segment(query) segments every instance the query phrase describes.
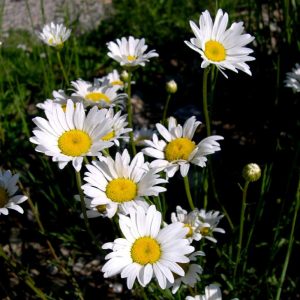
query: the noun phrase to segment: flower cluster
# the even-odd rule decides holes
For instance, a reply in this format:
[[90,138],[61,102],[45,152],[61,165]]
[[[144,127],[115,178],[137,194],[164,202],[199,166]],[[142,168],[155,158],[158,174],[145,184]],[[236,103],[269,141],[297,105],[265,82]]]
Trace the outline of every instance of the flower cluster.
[[[206,168],[208,156],[221,150],[222,135],[209,135],[201,140],[197,136],[201,122],[193,115],[181,125],[171,115],[166,122],[165,111],[163,121],[155,125],[157,131],[149,131],[145,129],[134,135],[142,141],[134,143],[131,102],[132,73],[158,55],[154,49],[146,53],[148,47],[145,43],[145,39],[139,39],[129,36],[107,43],[108,51],[107,55],[116,61],[123,70],[122,75],[115,69],[104,77],[94,79],[91,83],[80,78],[70,82],[72,92],[70,96],[63,90],[53,91],[53,98],[36,105],[44,111],[45,117],[35,117],[33,121],[36,127],[30,140],[36,147],[36,151],[46,154],[62,169],[70,162],[75,169],[81,204],[86,207],[82,214],[82,218],[106,217],[117,224],[122,236],[104,244],[102,248],[111,251],[105,256],[106,262],[102,269],[105,277],[110,277],[118,274],[127,281],[127,286],[130,290],[137,283],[144,287],[154,280],[163,289],[169,288],[175,294],[182,285],[194,288],[204,271],[200,262],[205,253],[197,250],[204,239],[216,243],[215,232],[226,233],[218,225],[223,216],[218,212],[195,208],[186,186],[188,175],[192,173],[191,166]],[[196,37],[185,43],[201,55],[203,69],[212,63],[224,74],[223,69],[241,70],[251,75],[250,69],[246,62],[255,59],[249,55],[253,50],[243,47],[254,39],[251,35],[242,33],[244,30],[243,23],[233,23],[227,31],[228,15],[219,9],[214,24],[207,10],[200,16],[199,29],[192,21],[190,24]],[[178,170],[183,178],[192,211],[188,211],[179,206],[170,214],[162,204],[162,199]],[[45,27],[39,38],[51,46],[58,47],[70,36],[70,31],[60,25],[51,24]],[[214,286],[208,286],[205,290],[205,295],[196,296],[197,299],[219,299],[219,289]],[[169,97],[177,91],[177,84],[172,80],[167,86],[167,92]],[[125,148],[129,141],[131,145],[131,153]],[[170,224],[165,220],[163,216],[171,217]],[[83,185],[81,181],[81,172],[84,168]]]

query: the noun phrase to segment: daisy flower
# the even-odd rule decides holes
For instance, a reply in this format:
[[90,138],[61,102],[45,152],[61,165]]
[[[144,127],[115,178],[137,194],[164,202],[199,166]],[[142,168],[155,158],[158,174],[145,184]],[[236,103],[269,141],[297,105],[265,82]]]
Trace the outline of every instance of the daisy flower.
[[103,137],[102,136],[102,140],[114,142],[117,146],[121,146],[118,139],[128,139],[127,133],[132,131],[132,129],[130,128],[125,128],[128,124],[127,119],[127,115],[122,115],[121,117],[121,111],[118,111],[115,115],[112,108],[108,109],[101,109],[98,114],[103,114],[104,116],[103,117],[107,119],[111,122],[112,126],[112,131]]
[[[212,284],[210,285],[205,287],[205,295],[196,295],[195,297],[189,296],[186,297],[185,300],[222,300],[222,295],[219,286]],[[239,299],[235,298],[231,300],[237,300]]]
[[67,95],[64,90],[57,90],[59,91],[54,90],[52,94],[53,95],[53,99],[48,99],[41,103],[37,103],[36,106],[39,108],[44,110],[49,109],[51,110],[52,108],[52,103],[54,103],[60,105],[65,112],[66,108],[66,107],[68,99],[70,99],[74,102],[74,106],[76,102],[80,102],[80,99],[72,97]]
[[24,210],[22,208],[19,204],[27,200],[28,198],[27,196],[21,195],[15,195],[18,189],[17,183],[19,179],[19,174],[14,174],[13,176],[10,170],[4,171],[3,172],[0,168],[0,214],[8,215],[9,212],[8,209],[12,209],[17,211],[22,214],[23,214]]
[[184,41],[188,46],[200,54],[203,60],[201,67],[204,68],[208,67],[210,64],[214,64],[222,73],[227,79],[227,77],[223,70],[228,69],[237,72],[240,70],[250,75],[252,75],[250,69],[246,62],[255,60],[255,58],[248,55],[253,52],[253,50],[244,46],[253,41],[254,37],[249,34],[243,33],[244,29],[243,22],[233,23],[230,28],[226,30],[228,22],[228,14],[219,9],[216,16],[214,23],[213,22],[209,12],[207,10],[202,13],[199,20],[199,29],[193,21],[190,21],[190,25],[196,37],[189,40],[191,41]]
[[54,24],[52,21],[51,23],[44,26],[42,32],[39,33],[38,37],[47,45],[59,48],[63,47],[63,43],[70,37],[71,31],[71,30],[66,28],[63,24]]
[[120,273],[122,278],[127,278],[127,287],[131,289],[136,279],[144,288],[151,280],[155,276],[161,289],[166,289],[167,282],[174,283],[174,273],[180,276],[184,276],[184,271],[180,264],[189,262],[189,258],[186,255],[194,251],[194,247],[190,246],[188,240],[185,239],[187,229],[182,227],[180,223],[173,223],[161,229],[162,214],[152,205],[145,211],[141,206],[130,210],[130,216],[120,215],[119,224],[124,237],[116,239],[114,242],[104,244],[102,249],[111,249],[112,251],[104,258],[108,260],[104,265],[102,269],[105,278],[113,276]]
[[153,140],[146,140],[147,147],[142,150],[146,155],[156,158],[151,164],[151,167],[157,168],[161,171],[164,170],[168,177],[173,177],[176,172],[180,169],[181,174],[184,178],[187,174],[191,163],[203,167],[205,166],[207,160],[206,156],[220,150],[220,146],[217,140],[222,140],[223,137],[216,135],[210,136],[202,140],[200,143],[196,144],[192,139],[197,128],[201,123],[193,116],[187,120],[183,126],[177,124],[176,119],[172,117],[169,118],[168,123],[168,129],[159,123],[155,125],[160,134],[165,140],[159,140],[156,134],[153,134]]
[[189,213],[187,213],[187,211],[183,209],[179,206],[177,206],[176,209],[176,213],[171,213],[171,219],[172,223],[177,222],[179,222],[183,224],[183,226],[188,228],[189,230],[186,237],[190,242],[190,243],[194,240],[199,241],[202,237],[200,233],[196,231],[197,227],[199,226],[198,215],[199,214],[198,210],[195,210]]
[[218,241],[212,236],[213,232],[225,233],[225,230],[217,227],[219,223],[219,222],[223,217],[223,215],[219,215],[219,211],[212,211],[206,212],[203,208],[199,213],[198,215],[199,223],[197,230],[201,235],[203,237],[215,243]]
[[300,65],[296,63],[295,68],[292,69],[292,72],[288,72],[286,75],[285,86],[288,87],[292,88],[293,92],[300,92]]
[[125,84],[123,80],[122,81],[121,76],[118,71],[114,69],[114,70],[105,76],[105,77],[99,80],[102,82],[103,82],[103,80],[107,79],[109,84],[113,86],[117,86],[119,89],[123,89]]
[[143,127],[139,129],[135,129],[133,133],[134,135],[134,139],[135,145],[140,146],[146,146],[145,140],[151,139],[153,135],[156,131],[156,130],[150,128],[144,127]]
[[99,81],[95,80],[93,84],[89,82],[85,81],[81,79],[76,80],[78,81],[72,81],[71,84],[74,88],[74,93],[72,93],[72,96],[77,97],[83,101],[86,106],[92,106],[96,105],[102,107],[109,107],[114,106],[123,102],[123,98],[125,97],[125,94],[116,94],[119,88],[116,86],[109,86],[107,81],[100,83]]
[[37,126],[33,131],[34,137],[29,138],[32,143],[37,144],[36,151],[44,153],[49,156],[52,156],[52,160],[57,162],[60,169],[64,168],[68,162],[72,161],[72,165],[78,173],[82,167],[83,156],[96,156],[101,155],[100,151],[113,145],[114,144],[100,139],[112,131],[111,122],[105,118],[99,120],[98,107],[93,107],[86,116],[82,103],[76,103],[75,108],[72,100],[68,100],[65,113],[60,105],[53,104],[51,109],[44,110],[47,118],[35,117],[33,121]]
[[[107,205],[102,205],[94,206],[91,204],[92,200],[91,198],[85,197],[84,196],[84,200],[86,208],[87,209],[86,212],[88,218],[105,217],[107,217],[107,209],[106,211]],[[75,195],[74,197],[76,201],[81,201],[79,195]],[[80,217],[83,218],[83,213],[82,214],[81,212]]]
[[[201,275],[203,271],[202,267],[197,263],[189,263],[185,264],[180,264],[180,265],[185,271],[185,275],[180,277],[176,276],[175,277],[174,283],[169,286],[172,287],[172,293],[174,294],[179,290],[180,286],[182,283],[188,286],[193,287],[194,287],[197,282],[201,280],[200,279],[199,275]],[[188,256],[190,262],[196,262],[197,260],[197,256],[205,256],[204,252],[200,251],[197,251]]]
[[107,205],[107,217],[112,218],[119,208],[121,213],[128,214],[130,208],[135,207],[140,205],[146,208],[148,205],[144,199],[145,196],[158,196],[159,193],[167,190],[163,187],[157,185],[167,181],[159,177],[155,170],[147,168],[149,164],[145,163],[143,154],[140,152],[131,160],[127,150],[125,149],[122,154],[116,152],[115,160],[110,157],[99,157],[99,161],[94,161],[86,166],[89,172],[86,172],[84,179],[87,183],[82,186],[85,195],[93,199],[91,203],[92,206]]
[[121,66],[128,67],[145,66],[145,62],[148,62],[150,58],[160,56],[153,49],[147,53],[145,53],[148,47],[145,43],[145,38],[139,39],[135,39],[134,37],[130,36],[128,39],[124,37],[115,41],[117,42],[111,42],[107,43],[108,48],[110,52],[108,52],[108,56],[120,63]]

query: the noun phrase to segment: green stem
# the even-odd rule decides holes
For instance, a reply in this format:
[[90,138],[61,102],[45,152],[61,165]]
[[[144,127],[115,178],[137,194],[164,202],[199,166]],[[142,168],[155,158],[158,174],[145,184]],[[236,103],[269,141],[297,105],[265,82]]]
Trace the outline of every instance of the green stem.
[[195,208],[191,194],[189,182],[188,176],[185,176],[184,178],[183,176],[185,189],[189,204],[191,209],[194,210]]
[[211,134],[210,117],[209,119],[208,105],[207,88],[207,80],[210,69],[209,67],[208,67],[204,69],[203,80],[203,109],[205,120],[207,132],[207,136],[210,136]]
[[246,181],[243,189],[242,204],[240,216],[239,236],[239,238],[237,248],[237,253],[234,271],[234,275],[233,277],[235,282],[237,271],[240,260],[242,244],[243,234],[244,224],[245,218],[246,200],[248,187],[250,182],[248,181]]
[[162,120],[162,124],[165,125],[166,121],[166,117],[169,104],[171,97],[171,93],[168,93],[167,99],[166,102],[163,113]]
[[128,70],[128,79],[127,92],[128,98],[127,102],[127,106],[128,120],[129,126],[132,130],[133,131],[129,132],[130,142],[132,150],[132,154],[135,155],[136,155],[136,149],[134,141],[133,128],[133,116],[131,98],[131,80],[132,74],[131,70]]
[[35,286],[35,284],[34,280],[30,277],[28,273],[23,270],[19,271],[16,269],[18,268],[17,264],[13,259],[8,257],[4,251],[2,247],[2,245],[0,245],[0,256],[3,257],[3,258],[10,268],[14,270],[20,278],[23,278],[26,284],[29,288],[35,292],[35,293],[40,299],[47,300],[48,298],[39,288]]
[[[264,211],[265,201],[264,197],[267,192],[269,191],[271,175],[270,172],[273,168],[271,167],[266,166],[263,172],[260,195],[256,209],[255,214],[253,219],[251,219],[251,227],[247,235],[247,241],[244,248],[245,257],[243,258],[243,262],[242,273],[244,274],[247,268],[248,258],[249,249],[252,239],[254,232],[254,231],[258,225],[262,217]],[[269,268],[265,269],[268,270]]]
[[79,194],[80,198],[82,212],[84,221],[88,232],[94,243],[99,250],[102,251],[102,250],[98,244],[98,242],[96,238],[91,230],[88,219],[87,215],[86,208],[85,204],[83,191],[81,187],[82,185],[80,172],[75,172],[76,174],[76,181]]
[[68,86],[69,82],[68,77],[62,62],[60,52],[59,50],[56,50],[57,57],[62,73],[65,81]]
[[282,290],[282,286],[285,280],[287,268],[288,268],[290,258],[293,246],[294,238],[294,234],[297,217],[300,204],[300,183],[299,181],[298,185],[296,197],[296,204],[295,208],[294,213],[291,230],[288,245],[288,247],[283,267],[282,271],[277,290],[277,292],[275,300],[280,300]]

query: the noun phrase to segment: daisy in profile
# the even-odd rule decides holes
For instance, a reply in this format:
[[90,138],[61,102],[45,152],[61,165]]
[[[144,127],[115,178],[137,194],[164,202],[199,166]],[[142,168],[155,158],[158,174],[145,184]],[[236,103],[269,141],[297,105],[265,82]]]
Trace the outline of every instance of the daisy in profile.
[[82,188],[86,196],[92,198],[91,206],[106,205],[107,215],[110,219],[115,215],[118,209],[121,213],[128,214],[130,208],[140,206],[147,208],[148,205],[144,198],[146,196],[158,196],[159,193],[167,190],[165,188],[158,185],[167,181],[159,177],[156,170],[149,169],[147,163],[145,163],[143,154],[140,152],[131,160],[127,150],[125,149],[122,154],[116,152],[115,160],[110,157],[99,157],[99,161],[94,161],[86,166],[88,170],[85,174],[84,180],[87,182]]
[[113,130],[103,137],[102,136],[102,140],[107,141],[114,142],[116,146],[120,146],[120,144],[119,139],[123,139],[128,140],[129,137],[128,137],[127,133],[132,131],[132,129],[130,128],[125,128],[128,124],[127,119],[127,115],[122,115],[121,117],[121,111],[119,111],[115,114],[114,115],[114,111],[111,107],[110,109],[103,109],[99,110],[99,114],[104,115],[99,118],[104,118],[108,119],[111,123],[112,129]]
[[59,91],[54,90],[52,94],[53,95],[53,99],[48,99],[41,103],[37,103],[36,106],[41,109],[43,110],[52,109],[52,103],[57,104],[61,106],[64,112],[66,109],[66,107],[68,99],[72,100],[74,104],[74,107],[76,102],[80,102],[81,100],[75,97],[70,96],[66,94],[64,90],[57,90]]
[[255,59],[255,58],[248,55],[253,52],[253,50],[245,46],[254,40],[254,37],[244,32],[243,22],[233,23],[228,30],[227,28],[228,22],[228,14],[219,9],[214,22],[213,22],[209,12],[207,10],[202,13],[199,20],[199,27],[192,21],[190,21],[190,25],[196,37],[190,39],[190,41],[184,41],[188,46],[200,54],[203,60],[201,67],[204,68],[208,67],[210,64],[214,64],[227,79],[227,75],[223,71],[227,69],[237,72],[240,70],[250,75],[251,75],[250,67],[246,63]]
[[17,183],[19,179],[19,174],[15,174],[13,175],[10,170],[2,171],[0,168],[0,214],[7,215],[9,213],[8,209],[12,209],[17,211],[23,215],[24,211],[21,206],[18,205],[28,199],[28,197],[24,195],[15,195],[18,189]]
[[73,87],[74,93],[72,93],[72,96],[76,97],[84,102],[85,106],[98,106],[102,108],[109,107],[113,107],[113,106],[122,104],[125,96],[125,94],[117,94],[119,87],[117,86],[109,86],[107,79],[105,82],[101,83],[95,79],[94,83],[88,82],[81,79],[76,80],[78,81],[72,81],[71,84]]
[[100,82],[103,82],[104,80],[108,80],[108,83],[113,86],[117,86],[119,89],[123,89],[125,84],[125,82],[121,79],[121,75],[119,73],[115,68],[113,71],[107,74],[107,75],[100,79]]
[[[105,217],[107,217],[107,205],[100,205],[94,206],[91,204],[92,200],[91,198],[85,197],[84,196],[84,200],[86,208],[87,209],[86,212],[88,218]],[[79,194],[74,196],[75,200],[81,202]],[[82,214],[81,212],[80,217],[83,218],[83,213]]]
[[203,209],[198,213],[199,225],[197,231],[201,234],[201,238],[205,238],[215,243],[218,241],[213,237],[213,232],[225,233],[225,230],[221,228],[217,227],[220,221],[223,217],[218,211],[211,211],[207,212]]
[[171,219],[172,223],[177,222],[178,222],[182,223],[184,227],[188,228],[189,230],[186,237],[190,242],[190,243],[194,240],[198,241],[200,240],[202,236],[201,235],[197,230],[199,223],[198,217],[199,211],[195,210],[189,213],[187,213],[187,211],[183,209],[179,206],[177,206],[176,209],[176,213],[172,212],[171,215]]
[[39,117],[34,118],[33,121],[37,126],[33,131],[34,137],[29,138],[32,143],[37,144],[36,151],[44,153],[49,156],[52,156],[52,160],[58,163],[60,169],[64,168],[70,161],[77,172],[79,172],[81,168],[84,156],[96,156],[101,155],[101,150],[109,147],[114,144],[100,139],[112,131],[111,122],[105,118],[99,120],[98,107],[93,107],[86,116],[82,103],[76,103],[75,107],[73,101],[68,99],[65,112],[60,105],[52,104],[52,108],[45,110],[47,119]]
[[285,86],[288,87],[292,88],[293,92],[295,93],[300,92],[300,65],[298,64],[296,64],[294,68],[293,67],[292,72],[288,72],[286,75]]
[[188,171],[191,163],[203,167],[205,166],[207,160],[206,156],[220,150],[220,144],[216,141],[224,139],[223,137],[216,135],[210,136],[202,140],[200,143],[196,144],[192,139],[197,128],[201,123],[193,116],[188,119],[183,126],[177,124],[176,119],[172,117],[169,118],[168,123],[168,129],[159,123],[155,125],[159,133],[165,140],[159,140],[157,135],[153,133],[153,140],[146,140],[147,147],[142,150],[146,155],[156,158],[151,164],[151,167],[156,168],[160,171],[164,170],[168,177],[173,177],[176,172],[180,169],[181,174],[183,177],[187,176]]
[[[222,294],[220,289],[219,286],[215,285],[216,284],[212,284],[210,285],[205,287],[205,294],[203,295],[196,295],[195,297],[189,296],[186,297],[185,300],[222,300]],[[239,299],[235,298],[231,300],[237,300]]]
[[63,24],[56,24],[52,22],[50,24],[46,24],[43,28],[42,32],[39,33],[38,37],[46,44],[50,46],[58,48],[62,48],[65,41],[70,37],[71,31],[71,30],[66,28]]
[[159,285],[162,289],[166,288],[167,282],[174,283],[174,273],[182,277],[185,273],[180,264],[189,262],[187,255],[194,251],[194,249],[185,238],[187,229],[182,227],[180,223],[173,223],[161,229],[162,214],[152,205],[145,211],[141,206],[134,209],[130,209],[130,216],[120,215],[119,226],[125,238],[117,238],[114,242],[104,244],[102,249],[111,249],[112,251],[104,258],[108,260],[104,265],[102,269],[105,278],[120,274],[122,278],[127,278],[127,286],[130,290],[137,278],[140,285],[144,287],[150,282],[153,277],[156,277]]
[[186,275],[182,276],[175,276],[175,278],[174,283],[167,287],[172,287],[172,293],[175,294],[178,290],[183,282],[186,286],[194,287],[197,282],[201,280],[200,279],[199,275],[201,275],[203,271],[202,267],[197,262],[197,256],[205,256],[204,252],[200,251],[197,251],[188,256],[190,262],[195,262],[197,263],[192,263],[180,264],[180,265],[184,270]]
[[134,37],[130,36],[128,39],[124,37],[115,41],[117,42],[112,42],[107,43],[108,48],[110,52],[108,52],[108,56],[120,63],[121,66],[129,68],[134,67],[141,66],[145,66],[145,63],[149,61],[150,58],[160,56],[154,50],[148,51],[150,52],[145,53],[148,47],[145,43],[145,38],[139,39],[135,39]]
[[156,130],[152,129],[153,128],[141,127],[143,128],[135,129],[133,133],[134,135],[134,139],[135,145],[140,146],[146,146],[145,140],[147,140],[151,139],[154,133],[156,133]]

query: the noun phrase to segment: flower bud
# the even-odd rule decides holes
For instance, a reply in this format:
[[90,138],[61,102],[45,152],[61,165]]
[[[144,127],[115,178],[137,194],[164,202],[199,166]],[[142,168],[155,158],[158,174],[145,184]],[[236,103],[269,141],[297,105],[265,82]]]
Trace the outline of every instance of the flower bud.
[[167,92],[172,94],[176,93],[177,89],[177,85],[175,81],[173,80],[171,80],[166,83],[166,88]]
[[261,176],[261,170],[260,168],[257,164],[253,163],[249,163],[251,164],[247,164],[243,169],[243,171],[242,173],[245,180],[251,182],[257,181]]
[[125,70],[124,69],[120,76],[123,81],[126,82],[128,81],[129,77],[129,75],[127,71]]

